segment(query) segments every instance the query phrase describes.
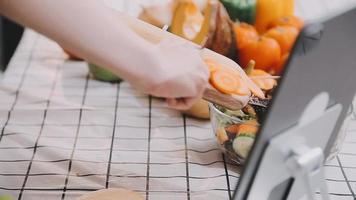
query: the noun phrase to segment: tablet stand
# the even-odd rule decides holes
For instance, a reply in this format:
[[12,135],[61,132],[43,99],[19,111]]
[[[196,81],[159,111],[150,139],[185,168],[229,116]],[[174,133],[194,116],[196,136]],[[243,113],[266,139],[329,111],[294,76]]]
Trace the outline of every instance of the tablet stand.
[[265,152],[247,197],[248,200],[265,199],[277,200],[282,199],[292,200],[297,199],[315,199],[315,192],[319,190],[323,200],[329,200],[326,183],[324,176],[324,160],[323,149],[325,148],[340,114],[342,107],[339,103],[327,108],[329,97],[327,93],[321,93],[314,98],[307,106],[297,125],[286,130],[281,134],[271,139]]

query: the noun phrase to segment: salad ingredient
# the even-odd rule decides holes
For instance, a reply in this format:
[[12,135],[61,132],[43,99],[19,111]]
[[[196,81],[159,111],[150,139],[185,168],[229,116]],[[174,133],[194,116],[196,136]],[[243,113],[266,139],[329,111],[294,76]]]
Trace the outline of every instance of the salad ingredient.
[[88,63],[89,70],[91,75],[96,79],[101,81],[112,82],[120,82],[122,79],[117,76],[111,72],[107,70],[102,67],[96,65],[92,63]]
[[248,23],[252,24],[255,22],[256,8],[256,0],[221,0],[222,3],[226,8],[232,20],[234,21],[238,20],[239,21]]
[[302,20],[296,16],[290,15],[285,15],[287,16],[283,16],[273,21],[269,26],[271,28],[279,26],[291,26],[296,28],[300,31],[303,28],[304,24],[303,20]]
[[209,113],[209,109],[208,102],[202,99],[196,103],[189,109],[183,112],[186,114],[189,116],[190,116],[202,119],[209,119],[210,115]]
[[241,134],[234,139],[233,144],[233,149],[237,155],[245,159],[248,156],[251,149],[253,145],[254,141],[255,138],[249,135]]
[[138,18],[144,21],[160,28],[164,27],[166,25],[171,25],[171,23],[175,6],[175,1],[171,1],[171,2],[164,4],[151,5],[146,7],[143,7],[141,12]]
[[225,128],[226,132],[233,134],[237,134],[239,129],[239,126],[241,125],[237,124],[233,124]]
[[249,96],[251,92],[247,85],[241,78],[239,74],[232,69],[220,67],[216,68],[210,67],[212,70],[210,78],[210,82],[213,87],[219,91],[225,94],[235,94],[243,96]]
[[261,69],[267,71],[271,70],[275,63],[276,63],[280,60],[281,54],[281,49],[279,45],[274,39],[262,36],[257,39],[254,40],[254,41],[244,48],[239,50],[239,57],[240,65],[245,66],[247,66],[250,60],[254,60],[256,63],[256,69]]
[[246,123],[247,124],[242,124],[238,126],[237,133],[239,135],[244,134],[254,136],[258,131],[258,127],[254,125]]
[[210,81],[213,86],[218,90],[223,93],[227,94],[231,94],[235,92],[237,87],[239,87],[239,83],[240,84],[234,74],[229,73],[229,71],[225,70],[218,70],[211,74]]
[[255,77],[257,78],[252,80],[262,89],[266,91],[269,90],[273,89],[277,84],[277,82],[276,80],[272,78],[268,78],[258,79],[259,75],[261,77],[266,77],[271,76],[271,75],[263,70],[258,69],[254,70],[253,71],[251,74],[251,77]]
[[246,23],[235,23],[234,26],[235,35],[236,39],[237,47],[238,50],[242,49],[247,46],[251,43],[257,39],[259,38],[258,33],[255,28],[251,25]]
[[[259,69],[254,69],[255,64],[254,60],[251,60],[249,63],[247,69],[246,67],[246,71],[247,75],[255,79],[252,79],[254,83],[260,87],[261,89],[266,91],[269,90],[273,89],[277,84],[277,82],[274,78],[273,80],[272,75],[263,70]],[[258,79],[258,77],[265,77],[262,79]],[[267,78],[270,76],[271,78]]]
[[217,138],[220,144],[225,144],[223,143],[229,140],[229,137],[228,137],[226,132],[224,128],[223,127],[219,127],[221,128],[218,128],[217,133]]
[[215,60],[209,59],[204,59],[204,61],[206,64],[208,68],[210,73],[212,73],[220,69],[221,67]]
[[290,8],[287,10],[283,10],[287,7],[291,7],[287,4],[289,4],[288,0],[257,0],[256,15],[255,27],[259,33],[263,33],[267,30],[270,23],[289,13],[290,12]]
[[290,26],[277,26],[273,28],[268,30],[264,35],[264,36],[275,39],[277,41],[281,48],[281,52],[283,56],[285,54],[289,52],[290,52],[291,48],[292,48],[297,37],[299,32],[297,28]]
[[243,108],[243,112],[247,114],[253,118],[257,118],[257,114],[255,110],[251,105],[248,105]]
[[244,83],[242,79],[240,77],[236,77],[239,83],[239,88],[238,86],[234,92],[234,94],[235,94],[243,96],[249,95],[248,96],[251,94],[250,90],[246,84],[247,83]]

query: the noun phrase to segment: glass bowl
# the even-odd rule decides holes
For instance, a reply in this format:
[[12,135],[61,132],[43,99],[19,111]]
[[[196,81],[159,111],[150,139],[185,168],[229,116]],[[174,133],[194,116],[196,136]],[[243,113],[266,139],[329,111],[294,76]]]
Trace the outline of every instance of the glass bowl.
[[210,112],[210,116],[212,127],[214,133],[220,148],[225,155],[232,161],[237,164],[240,165],[244,164],[245,160],[249,154],[251,148],[253,144],[260,125],[257,121],[257,118],[253,117],[250,115],[246,114],[246,111],[231,111],[218,107],[213,104],[209,104]]

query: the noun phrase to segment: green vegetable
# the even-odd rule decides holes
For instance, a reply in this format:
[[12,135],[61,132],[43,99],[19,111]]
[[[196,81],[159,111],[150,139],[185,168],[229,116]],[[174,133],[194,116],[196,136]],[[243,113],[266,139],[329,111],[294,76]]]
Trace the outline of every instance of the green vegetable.
[[256,0],[221,0],[222,3],[226,8],[229,14],[231,19],[234,21],[238,20],[241,22],[245,22],[250,24],[254,24],[256,15]]
[[120,82],[122,79],[117,76],[111,72],[107,70],[92,63],[88,63],[89,70],[93,77],[98,80],[109,82]]
[[[257,117],[249,114],[251,113],[246,113],[242,110],[233,111],[217,105],[215,105],[217,109],[224,113],[225,114],[229,116],[235,117],[236,118],[242,121],[246,121],[251,120],[256,118]],[[233,123],[227,123],[225,124],[230,124],[230,125]],[[226,119],[221,119],[224,120]]]
[[233,144],[233,148],[236,154],[237,154],[243,158],[247,158],[252,147],[254,142],[254,137],[249,136],[251,135],[247,135],[243,134],[245,135],[240,135],[234,139]]
[[0,195],[0,200],[12,200],[12,197],[7,195]]

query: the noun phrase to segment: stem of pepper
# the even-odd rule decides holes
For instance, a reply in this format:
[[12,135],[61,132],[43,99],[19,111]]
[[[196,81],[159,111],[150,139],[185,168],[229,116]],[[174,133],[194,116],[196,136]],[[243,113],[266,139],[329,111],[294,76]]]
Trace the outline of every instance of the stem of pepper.
[[254,69],[256,62],[254,60],[250,60],[247,67],[246,67],[245,71],[248,76],[250,76],[252,73]]

